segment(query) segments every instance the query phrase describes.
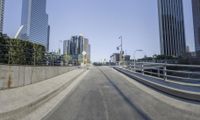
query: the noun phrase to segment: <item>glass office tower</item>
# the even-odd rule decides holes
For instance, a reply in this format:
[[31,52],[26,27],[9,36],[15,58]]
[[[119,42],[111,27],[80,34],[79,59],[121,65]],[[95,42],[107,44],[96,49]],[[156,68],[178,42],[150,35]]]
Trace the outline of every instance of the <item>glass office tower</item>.
[[3,29],[4,15],[4,8],[5,0],[0,0],[0,33],[3,33]]
[[84,50],[87,54],[87,58],[89,62],[90,60],[91,52],[90,54],[91,49],[90,47],[89,40],[82,35],[75,35],[77,36],[72,36],[70,40],[64,40],[63,43],[63,52],[64,54],[71,55],[73,59],[78,59],[79,56],[83,54],[82,53]]
[[192,0],[192,4],[193,14],[194,31],[195,45],[195,49],[199,56],[200,50],[200,0]]
[[31,42],[37,43],[43,45],[47,48],[48,48],[49,31],[48,20],[48,16],[46,12],[46,0],[22,0],[22,9],[21,26],[17,36],[19,39],[28,40],[33,41]]
[[161,54],[164,55],[170,56],[174,56],[178,57],[179,56],[183,56],[186,52],[185,34],[184,25],[183,5],[183,4],[182,0],[158,0],[158,8],[159,18],[160,36],[160,44]]

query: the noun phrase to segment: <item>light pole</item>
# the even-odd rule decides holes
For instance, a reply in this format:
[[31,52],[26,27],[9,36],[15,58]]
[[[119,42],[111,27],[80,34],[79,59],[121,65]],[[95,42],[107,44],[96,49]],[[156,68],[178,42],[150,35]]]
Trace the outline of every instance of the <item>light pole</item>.
[[86,62],[86,58],[87,52],[83,51],[82,53],[83,57],[82,60],[83,58],[83,65],[86,64],[87,60]]
[[121,43],[118,47],[117,45],[117,50],[121,49],[120,50],[120,60],[119,65],[123,60],[123,53],[124,55],[123,50],[123,40],[121,35],[119,38],[121,41]]
[[141,49],[137,49],[139,50],[135,50],[133,55],[134,59],[134,70],[136,70],[136,56],[135,56],[137,52],[143,52],[143,50]]

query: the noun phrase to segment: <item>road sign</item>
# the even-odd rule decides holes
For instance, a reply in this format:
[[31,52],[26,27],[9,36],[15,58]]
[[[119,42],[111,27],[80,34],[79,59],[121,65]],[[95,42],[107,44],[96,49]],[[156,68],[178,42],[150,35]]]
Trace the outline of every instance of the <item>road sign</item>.
[[84,50],[82,53],[82,55],[86,55],[87,54]]

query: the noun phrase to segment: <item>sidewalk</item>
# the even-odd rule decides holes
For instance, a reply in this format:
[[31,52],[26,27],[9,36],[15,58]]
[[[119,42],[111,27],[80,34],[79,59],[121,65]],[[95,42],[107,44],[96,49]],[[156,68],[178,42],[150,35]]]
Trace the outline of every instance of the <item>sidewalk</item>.
[[[39,106],[52,97],[56,95],[70,84],[76,78],[86,71],[83,69],[77,69],[64,74],[35,84],[27,85],[28,86],[13,89],[5,90],[0,91],[0,106],[1,104],[0,111],[0,118],[7,119],[16,117],[19,118],[20,116],[24,116],[22,114],[26,113],[30,113],[34,108]],[[31,109],[29,108],[32,107]]]

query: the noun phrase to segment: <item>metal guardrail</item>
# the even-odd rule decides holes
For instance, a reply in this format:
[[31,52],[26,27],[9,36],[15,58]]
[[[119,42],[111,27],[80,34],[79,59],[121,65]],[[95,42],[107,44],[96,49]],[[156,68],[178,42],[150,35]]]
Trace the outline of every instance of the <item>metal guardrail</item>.
[[198,65],[189,65],[175,64],[157,63],[142,62],[138,62],[136,63],[130,63],[127,65],[123,67],[125,68],[136,72],[140,72],[140,73],[149,75],[161,78],[164,80],[173,80],[185,82],[185,81],[190,82],[199,82],[200,85],[200,66]]

